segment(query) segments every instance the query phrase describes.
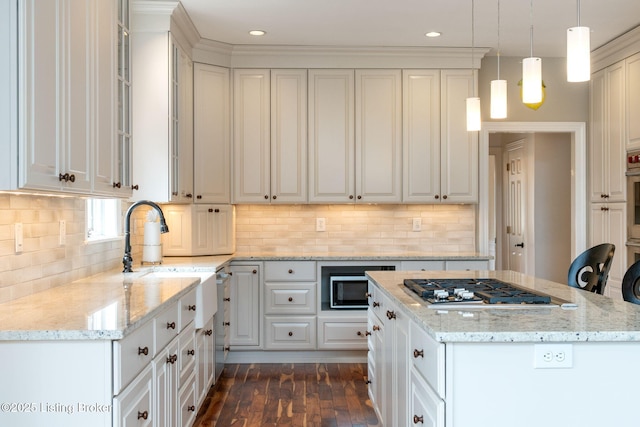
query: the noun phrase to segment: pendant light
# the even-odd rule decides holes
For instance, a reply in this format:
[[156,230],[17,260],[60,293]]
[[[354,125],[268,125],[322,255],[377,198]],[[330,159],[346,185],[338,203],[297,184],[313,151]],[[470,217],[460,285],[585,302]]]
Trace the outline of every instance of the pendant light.
[[503,119],[507,117],[507,81],[500,79],[500,56],[501,52],[500,37],[500,0],[498,0],[498,37],[497,60],[497,80],[491,80],[491,87],[490,110],[490,117],[493,119]]
[[[466,99],[467,129],[467,131],[480,131],[481,125],[480,98],[472,96]],[[472,95],[475,95],[475,84],[474,61],[474,0],[472,0],[471,21],[472,45],[471,65],[472,81]]]
[[523,59],[522,99],[524,103],[539,103],[542,99],[542,79],[541,70],[542,62],[541,58],[533,56],[533,0],[530,0],[530,19],[531,23],[530,30],[530,57]]
[[590,31],[589,27],[580,26],[580,0],[577,0],[577,27],[572,27],[567,29],[567,82],[580,82],[589,81],[591,72],[590,69]]

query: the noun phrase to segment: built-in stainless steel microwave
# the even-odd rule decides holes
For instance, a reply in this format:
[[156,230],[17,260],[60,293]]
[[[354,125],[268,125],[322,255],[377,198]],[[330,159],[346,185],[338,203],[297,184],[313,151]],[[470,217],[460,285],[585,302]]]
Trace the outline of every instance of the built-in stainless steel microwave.
[[368,279],[363,275],[332,275],[330,278],[330,307],[333,309],[366,309],[368,305],[367,293],[368,289]]

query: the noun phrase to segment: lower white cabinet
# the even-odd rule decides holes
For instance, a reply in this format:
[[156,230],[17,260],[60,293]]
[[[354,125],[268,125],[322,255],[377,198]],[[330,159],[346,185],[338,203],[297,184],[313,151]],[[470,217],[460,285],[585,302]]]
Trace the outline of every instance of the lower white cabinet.
[[407,260],[401,262],[400,270],[432,271],[455,270],[489,270],[489,260],[469,260]]
[[318,316],[318,349],[323,350],[367,350],[367,325],[366,312],[362,312],[348,316]]
[[262,345],[260,330],[262,326],[261,287],[260,272],[262,267],[258,264],[242,265],[233,264],[230,268],[231,277],[230,282],[230,319],[229,324],[230,345],[234,350],[243,349],[260,349]]
[[159,353],[154,360],[153,364],[154,370],[154,379],[156,418],[156,422],[155,427],[171,427],[177,425],[177,412],[178,368],[177,360],[178,356],[178,339],[177,337]]
[[179,408],[177,426],[186,427],[190,427],[193,423],[197,414],[197,400],[196,387],[195,372],[191,372],[190,376],[186,380],[184,384],[180,388],[178,392],[178,402]]
[[133,426],[140,427],[157,425],[153,422],[155,418],[153,397],[154,393],[153,386],[153,369],[152,364],[148,364],[129,386],[128,386],[118,395],[113,400],[114,419],[119,427],[128,427]]
[[197,376],[196,382],[197,388],[197,402],[199,406],[206,396],[209,389],[214,382],[215,372],[215,345],[214,318],[212,316],[202,329],[196,330]]
[[445,408],[444,401],[435,394],[415,368],[412,368],[409,386],[409,419],[406,424],[414,423],[412,424],[428,427],[445,427]]

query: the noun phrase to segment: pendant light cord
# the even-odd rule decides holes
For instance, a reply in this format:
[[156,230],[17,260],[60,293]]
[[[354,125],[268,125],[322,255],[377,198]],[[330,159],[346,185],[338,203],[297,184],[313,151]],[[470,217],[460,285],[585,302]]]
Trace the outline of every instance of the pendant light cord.
[[471,2],[471,40],[472,44],[471,51],[471,59],[472,59],[471,63],[472,85],[472,96],[475,96],[475,77],[474,73],[475,49],[475,40],[474,36],[475,32],[474,20],[475,8],[475,1],[473,0]]
[[577,26],[579,27],[581,26],[580,17],[581,12],[580,7],[580,0],[577,0]]
[[498,38],[497,53],[497,68],[498,80],[500,80],[500,63],[501,47],[500,26],[500,0],[497,1],[498,9],[498,17],[497,34]]
[[530,57],[533,57],[533,0],[530,0]]

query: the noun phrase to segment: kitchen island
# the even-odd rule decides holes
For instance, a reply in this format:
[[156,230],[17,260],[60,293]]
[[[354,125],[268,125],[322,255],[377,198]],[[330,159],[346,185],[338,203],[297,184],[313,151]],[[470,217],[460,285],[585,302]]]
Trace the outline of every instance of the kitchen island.
[[[628,426],[637,425],[635,390],[640,382],[640,374],[635,367],[640,357],[640,307],[555,283],[507,271],[415,272],[368,272],[372,302],[369,310],[370,334],[370,395],[385,425],[429,425],[447,427],[488,426]],[[435,278],[488,278],[495,278],[556,297],[571,303],[565,309],[559,306],[528,308],[432,308],[403,286],[404,279]],[[399,397],[389,404],[390,390]]]

